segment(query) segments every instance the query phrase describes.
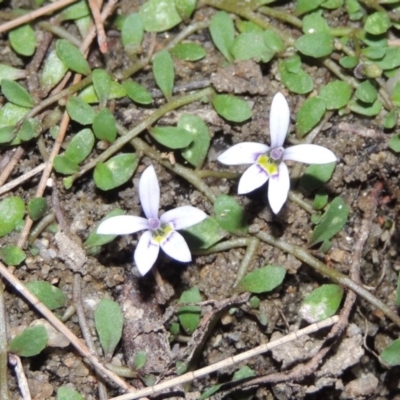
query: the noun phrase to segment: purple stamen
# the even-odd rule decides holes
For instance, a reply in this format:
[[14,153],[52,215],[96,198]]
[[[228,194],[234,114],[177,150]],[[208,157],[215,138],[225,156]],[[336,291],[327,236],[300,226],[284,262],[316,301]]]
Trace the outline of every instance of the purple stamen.
[[149,229],[154,231],[160,228],[160,223],[159,219],[155,218],[149,218],[148,221]]
[[282,147],[279,147],[272,149],[270,153],[270,157],[275,161],[281,160],[282,156],[283,156],[284,148]]

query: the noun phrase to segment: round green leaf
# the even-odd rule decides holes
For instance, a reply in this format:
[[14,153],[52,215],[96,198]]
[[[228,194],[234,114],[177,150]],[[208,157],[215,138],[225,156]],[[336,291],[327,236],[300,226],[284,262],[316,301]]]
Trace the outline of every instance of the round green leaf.
[[2,107],[0,109],[0,128],[6,126],[15,126],[30,110],[29,108],[21,107],[17,105],[11,103],[7,103]]
[[144,29],[148,32],[162,32],[170,29],[180,23],[182,20],[176,9],[175,2],[174,0],[149,0],[143,4],[139,12],[140,18],[143,23]]
[[214,213],[216,219],[223,229],[229,232],[234,233],[238,233],[245,234],[247,231],[247,224],[244,210],[233,197],[223,194],[218,196],[214,204]]
[[70,175],[78,171],[79,169],[79,165],[68,158],[63,154],[55,157],[54,162],[54,169],[59,173],[66,175]]
[[153,73],[157,84],[167,99],[171,97],[174,84],[175,73],[174,72],[174,66],[172,58],[170,54],[167,50],[163,50],[155,55],[153,59]]
[[382,105],[379,100],[377,100],[372,104],[365,103],[358,100],[354,101],[351,101],[349,105],[351,110],[352,111],[359,114],[372,117],[378,115],[382,109]]
[[95,69],[92,73],[92,80],[94,89],[97,96],[102,107],[104,107],[109,97],[111,89],[111,79],[109,75],[105,70],[101,69]]
[[6,245],[0,249],[0,256],[4,263],[10,266],[16,266],[18,265],[25,260],[26,256],[23,250],[21,249],[17,246],[13,245]]
[[93,148],[95,140],[94,136],[91,130],[87,128],[82,130],[75,135],[74,136],[68,145],[64,155],[66,157],[74,163],[78,164],[85,160],[91,152]]
[[[191,335],[197,327],[200,321],[200,315],[201,311],[200,307],[196,306],[183,306],[178,309],[178,317],[181,324],[183,328],[187,334]],[[202,301],[202,297],[197,287],[195,287],[183,292],[179,300],[180,303],[196,303]]]
[[117,131],[116,122],[114,116],[108,108],[103,108],[95,117],[93,123],[93,130],[96,137],[100,140],[104,140],[111,143],[115,141],[117,135]]
[[92,107],[79,97],[73,96],[69,96],[68,100],[66,105],[67,111],[72,120],[76,121],[83,125],[93,124],[94,119],[96,114]]
[[339,307],[343,296],[343,290],[340,286],[333,284],[325,284],[311,292],[304,300],[300,308],[300,314],[308,323],[314,323],[325,319],[335,314]]
[[10,31],[9,36],[10,43],[12,48],[19,54],[25,56],[30,56],[34,54],[37,45],[36,36],[34,30],[28,25],[24,25]]
[[298,0],[296,3],[295,14],[297,15],[301,15],[317,9],[325,0]]
[[131,100],[137,103],[142,104],[150,104],[154,101],[150,93],[143,86],[136,82],[131,80],[128,80],[123,83],[123,86],[127,94]]
[[305,135],[320,122],[325,112],[326,108],[326,103],[322,98],[318,97],[311,97],[306,100],[302,105],[299,110],[297,115],[296,126],[296,131],[298,136],[302,137]]
[[28,141],[40,135],[42,127],[40,122],[36,119],[33,118],[29,119],[25,119],[20,129],[17,134],[19,139],[22,141]]
[[289,70],[291,60],[287,60],[279,63],[278,67],[281,77],[281,79],[284,84],[291,92],[299,94],[304,94],[308,93],[312,91],[314,86],[312,79],[305,71],[301,69],[297,72],[293,72]]
[[33,221],[39,220],[41,218],[47,213],[48,209],[48,205],[46,199],[42,197],[38,197],[29,201],[28,206],[28,214]]
[[60,387],[57,391],[57,400],[84,400],[84,397],[82,396],[76,391],[70,388],[66,387]]
[[131,177],[136,169],[138,162],[137,156],[134,154],[120,154],[108,160],[106,163],[98,163],[95,168],[94,173],[94,180],[97,187],[103,190],[111,190],[127,182]]
[[383,361],[389,365],[390,366],[395,366],[400,365],[400,339],[396,339],[396,340],[392,342],[389,346],[384,349],[380,355]]
[[321,187],[330,180],[334,171],[336,165],[335,161],[331,163],[323,164],[317,164],[309,165],[306,169],[300,180],[300,185],[305,191],[310,192],[315,190]]
[[339,60],[339,64],[344,68],[348,69],[352,69],[356,67],[359,61],[357,57],[353,56],[344,56],[346,57],[343,57]]
[[370,104],[375,102],[378,96],[378,91],[370,80],[365,80],[367,81],[362,82],[356,90],[355,95],[359,100],[366,103],[370,103]]
[[326,109],[331,110],[339,109],[346,106],[350,100],[352,93],[352,87],[348,83],[341,81],[333,81],[322,87],[320,91],[319,97],[325,101]]
[[142,20],[138,13],[132,13],[125,19],[122,27],[121,36],[122,41],[125,51],[129,54],[134,54],[139,53],[141,49],[141,45],[143,38],[144,30]]
[[60,15],[59,15],[62,21],[72,20],[76,20],[87,16],[90,15],[90,9],[87,2],[85,1],[79,1],[74,4],[68,7],[64,8]]
[[26,286],[30,292],[34,294],[46,307],[52,310],[65,306],[67,300],[67,296],[58,288],[45,281],[33,281],[26,283]]
[[237,36],[234,41],[231,48],[231,52],[235,60],[248,60],[252,59],[258,62],[261,61],[265,63],[271,60],[275,53],[265,43],[263,35],[259,33],[253,32],[245,32]]
[[381,61],[376,61],[379,67],[380,67],[384,70],[391,70],[400,66],[400,48],[398,47],[389,47],[386,49],[386,53],[384,57]]
[[140,351],[137,353],[136,353],[134,358],[133,365],[134,370],[138,370],[142,368],[146,364],[147,358],[146,352]]
[[18,69],[5,64],[0,63],[0,82],[4,79],[14,80],[21,79],[26,77],[26,71],[24,70]]
[[75,72],[86,75],[90,74],[91,71],[88,63],[79,49],[70,42],[64,39],[58,39],[56,45],[56,49],[57,55],[64,64],[70,69]]
[[12,196],[0,201],[0,237],[2,237],[14,230],[16,226],[22,219],[24,215],[25,211],[25,206],[23,201],[20,197]]
[[381,12],[376,12],[368,16],[365,22],[364,28],[367,33],[374,35],[380,35],[386,32],[391,26],[391,21],[389,16],[387,12],[383,12],[379,11]]
[[195,9],[197,4],[197,0],[175,0],[175,4],[177,11],[183,20],[187,21],[191,16]]
[[400,152],[400,134],[393,135],[390,139],[388,144],[389,148],[398,153]]
[[9,101],[13,103],[22,107],[26,107],[28,108],[33,107],[35,103],[32,97],[26,89],[18,83],[14,81],[6,79],[1,80],[1,90],[3,94],[7,99]]
[[301,53],[310,57],[317,58],[328,56],[330,54],[331,54],[334,48],[333,43],[333,37],[327,32],[315,32],[317,33],[306,34],[302,36],[296,41],[295,46]]
[[5,126],[0,128],[0,144],[9,143],[15,138],[14,127],[12,126]]
[[234,26],[232,19],[229,14],[224,11],[220,11],[213,15],[210,21],[209,29],[213,41],[215,45],[218,49],[221,52],[228,62],[232,62],[233,58],[230,52],[234,39],[235,35],[235,31]]
[[186,131],[185,129],[177,127],[155,127],[148,130],[155,140],[165,146],[172,149],[179,149],[188,147],[193,140],[193,135]]
[[286,273],[285,269],[279,266],[268,265],[261,268],[255,270],[245,275],[236,288],[240,291],[247,291],[253,293],[263,293],[271,291],[277,287],[282,283]]
[[270,48],[273,52],[283,52],[285,49],[283,42],[281,38],[277,33],[272,30],[268,30],[263,32],[263,36],[266,46]]
[[252,114],[251,110],[247,103],[247,102],[232,95],[214,95],[212,99],[212,104],[218,114],[229,121],[236,122],[242,122],[250,118],[251,118]]
[[48,337],[46,330],[43,326],[39,325],[30,328],[26,328],[22,333],[11,340],[9,347],[9,351],[20,356],[25,357],[30,357],[34,356],[38,354],[45,348],[47,343]]
[[44,63],[43,69],[40,80],[41,88],[46,92],[50,90],[59,83],[66,73],[68,68],[60,59],[57,55],[56,51],[54,50],[49,53],[49,54]]
[[203,47],[197,44],[193,43],[180,43],[171,50],[171,54],[175,57],[182,60],[191,61],[196,61],[201,59],[205,57],[207,53]]
[[319,13],[318,11],[311,14],[304,16],[302,29],[304,34],[309,34],[317,32],[325,32],[329,31],[329,26],[326,20],[326,19],[321,16],[320,11]]

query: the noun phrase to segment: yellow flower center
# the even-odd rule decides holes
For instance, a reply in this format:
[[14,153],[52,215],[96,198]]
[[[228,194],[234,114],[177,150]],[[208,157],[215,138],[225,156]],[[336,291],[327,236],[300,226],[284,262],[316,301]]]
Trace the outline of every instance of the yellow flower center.
[[170,223],[165,225],[164,225],[157,229],[153,231],[152,232],[153,236],[151,240],[157,244],[160,244],[165,241],[174,230],[172,224]]
[[278,164],[269,157],[267,155],[263,154],[264,155],[260,155],[257,159],[257,164],[267,172],[270,176],[277,175],[278,173]]

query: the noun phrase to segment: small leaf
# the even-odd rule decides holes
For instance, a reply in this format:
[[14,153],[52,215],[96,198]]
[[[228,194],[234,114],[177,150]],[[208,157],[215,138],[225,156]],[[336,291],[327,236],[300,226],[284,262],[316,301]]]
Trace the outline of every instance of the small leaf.
[[[201,311],[200,307],[196,306],[184,306],[179,308],[177,312],[179,320],[182,326],[186,333],[190,335],[194,332],[198,325],[200,321],[200,317]],[[202,301],[202,297],[197,287],[195,287],[183,292],[179,300],[179,303],[196,303]]]
[[29,201],[28,206],[28,214],[30,218],[34,221],[36,221],[43,217],[47,212],[48,210],[48,205],[46,199],[42,197],[36,197]]
[[177,127],[155,127],[148,130],[155,140],[161,144],[169,148],[173,149],[177,149],[186,148],[193,140],[193,136],[184,129]]
[[346,57],[342,57],[339,61],[339,64],[344,68],[348,69],[352,69],[356,67],[359,61],[357,57],[353,56],[344,56]]
[[39,325],[34,327],[25,329],[23,332],[11,340],[9,347],[10,352],[23,357],[30,357],[34,356],[38,354],[45,348],[47,343],[48,337],[46,330],[43,326]]
[[174,66],[173,61],[170,54],[167,50],[163,50],[155,55],[153,59],[153,72],[156,82],[158,86],[161,90],[166,98],[168,99],[172,96],[172,92],[174,84],[175,73],[174,72]]
[[285,49],[283,42],[281,38],[277,33],[272,30],[268,30],[263,32],[263,36],[265,44],[275,53],[279,52],[283,52]]
[[111,88],[111,79],[109,75],[105,70],[101,69],[95,69],[92,73],[92,80],[94,89],[97,96],[101,105],[103,108],[106,104],[110,94]]
[[356,101],[351,101],[349,104],[351,111],[352,111],[359,114],[372,117],[378,115],[382,109],[382,105],[379,100],[377,100],[372,104],[365,103],[358,100]]
[[391,23],[390,18],[387,12],[383,12],[379,11],[381,12],[376,12],[368,16],[365,22],[364,28],[366,32],[372,35],[380,35],[387,32],[387,30],[391,27]]
[[315,228],[311,236],[310,242],[310,246],[313,246],[318,243],[328,240],[338,233],[344,226],[347,222],[349,213],[349,208],[340,197],[336,197],[331,203],[326,211],[322,217],[320,222]]
[[83,125],[87,125],[92,124],[96,115],[92,107],[80,98],[75,96],[69,97],[66,105],[67,111],[72,120],[76,121]]
[[321,12],[318,11],[311,14],[304,16],[302,29],[304,34],[309,34],[317,32],[328,32],[329,30],[329,26],[326,20],[326,19],[321,16]]
[[400,339],[397,339],[394,341],[388,346],[384,349],[380,355],[380,356],[384,362],[390,366],[395,366],[400,365]]
[[150,93],[143,86],[136,82],[131,80],[128,80],[123,83],[124,90],[125,89],[127,94],[131,100],[139,104],[146,104],[144,105],[150,104],[154,101]]
[[247,291],[253,293],[263,293],[268,292],[273,290],[281,284],[286,274],[286,270],[279,266],[268,265],[261,268],[259,268],[245,275],[242,279],[237,286],[237,290],[242,291]]
[[214,204],[214,213],[216,219],[223,229],[227,231],[232,233],[245,234],[247,231],[247,225],[244,210],[233,197],[223,194],[218,196]]
[[45,306],[51,310],[54,310],[64,306],[67,300],[67,296],[58,288],[45,281],[35,281],[26,283],[26,286],[30,292],[34,294]]
[[26,71],[24,70],[15,68],[6,64],[4,64],[0,63],[0,84],[3,79],[4,79],[14,80],[21,79],[26,77]]
[[300,15],[307,13],[316,9],[326,0],[298,0],[296,3],[295,14],[299,16]]
[[63,154],[61,155],[57,155],[54,160],[54,165],[53,165],[56,172],[66,175],[70,175],[78,171],[80,169],[79,168],[78,164],[72,161],[64,155]]
[[136,353],[134,358],[133,365],[134,370],[138,370],[142,368],[143,368],[146,363],[147,359],[147,356],[145,352],[141,351],[137,353]]
[[0,201],[0,237],[2,237],[13,231],[15,229],[16,225],[20,223],[24,215],[25,211],[25,206],[23,201],[20,197],[12,196]]
[[385,117],[383,124],[384,128],[387,129],[393,129],[396,125],[398,117],[398,111],[394,109],[392,109]]
[[352,87],[348,83],[341,81],[333,81],[322,87],[319,94],[319,97],[325,100],[326,110],[334,110],[339,109],[346,106],[350,100],[352,93]]
[[115,141],[117,135],[117,131],[116,122],[114,116],[108,108],[102,108],[99,112],[95,117],[93,123],[93,130],[95,135],[97,139],[106,141],[111,143]]
[[251,118],[252,114],[251,110],[247,103],[247,102],[232,95],[227,95],[214,95],[212,98],[212,104],[218,114],[229,121],[236,122],[240,123],[245,121],[250,118]]
[[231,48],[231,52],[235,60],[247,60],[254,59],[257,63],[261,61],[265,63],[271,60],[276,52],[272,50],[265,44],[263,35],[259,33],[253,32],[246,32],[242,33],[236,37]]
[[201,222],[184,230],[179,231],[184,237],[189,246],[191,250],[202,249],[207,249],[221,240],[226,236],[226,232],[222,230],[221,226],[218,223],[215,218],[209,217]]
[[75,72],[86,75],[89,75],[91,71],[88,63],[78,48],[68,41],[64,39],[59,39],[56,43],[56,49],[57,55],[64,64],[70,69]]
[[22,86],[16,82],[8,79],[3,79],[1,82],[1,90],[3,94],[7,99],[9,101],[15,104],[20,106],[29,108],[33,107],[35,103],[32,97],[26,89]]
[[290,59],[284,61],[280,61],[278,65],[280,75],[282,81],[287,88],[292,92],[298,94],[304,94],[308,93],[312,91],[314,86],[312,79],[305,71],[301,69],[301,65],[299,66],[299,70],[296,72],[290,71],[291,65],[295,59],[301,59],[297,56],[295,56]]
[[95,168],[94,173],[94,180],[97,187],[103,190],[110,190],[122,185],[130,179],[137,167],[138,161],[136,154],[120,154],[108,160],[106,163],[98,163]]
[[93,148],[95,140],[94,136],[91,130],[87,128],[82,130],[76,134],[74,136],[68,145],[64,155],[66,157],[74,163],[78,164],[85,160],[91,152]]
[[121,338],[123,323],[123,316],[119,304],[107,298],[101,300],[94,314],[96,330],[99,336],[100,343],[102,347],[106,357],[111,357],[115,349]]
[[324,100],[320,97],[311,97],[306,100],[299,109],[296,120],[296,131],[298,136],[301,137],[305,136],[308,133],[320,122],[325,113],[326,108],[326,104]]
[[196,61],[204,58],[207,54],[206,50],[201,46],[197,44],[193,43],[180,43],[171,50],[171,54],[175,57],[182,60],[189,61]]
[[328,196],[325,192],[321,191],[319,191],[315,196],[313,203],[313,208],[316,210],[320,210],[324,208],[327,205],[328,201]]
[[366,80],[366,81],[360,83],[359,87],[356,89],[355,96],[361,101],[367,103],[374,103],[376,100],[378,95],[378,91],[377,90],[370,80]]
[[306,34],[302,36],[296,41],[295,46],[301,53],[310,57],[316,58],[325,57],[332,53],[334,49],[333,42],[333,37],[327,32],[315,32],[317,33]]
[[234,25],[232,20],[228,13],[224,11],[220,11],[212,16],[209,27],[210,33],[213,41],[218,50],[220,51],[228,62],[233,62],[233,58],[230,52],[234,39]]
[[122,27],[121,36],[122,41],[125,51],[130,55],[139,53],[141,50],[141,44],[143,39],[144,31],[142,20],[138,13],[133,13],[126,17]]
[[400,134],[395,134],[397,135],[392,136],[389,141],[388,145],[390,149],[392,149],[394,152],[399,153],[400,151]]
[[14,139],[16,135],[15,136],[14,127],[12,126],[5,126],[1,128],[0,129],[0,144],[9,143]]
[[23,250],[18,247],[19,246],[11,245],[4,245],[0,250],[0,256],[4,263],[8,265],[9,266],[16,266],[23,262],[25,260],[26,256]]
[[[89,85],[84,89],[80,92],[78,97],[88,104],[96,103],[100,102],[95,92],[93,85]],[[109,100],[114,99],[119,99],[124,97],[127,95],[125,90],[123,86],[117,82],[113,81],[111,81],[110,88],[110,94],[108,98]]]
[[36,119],[32,118],[28,119],[25,119],[20,129],[17,134],[19,139],[22,141],[28,141],[40,135],[42,127],[40,122]]
[[10,44],[14,51],[23,56],[31,56],[34,54],[37,44],[36,36],[34,30],[28,25],[24,25],[10,31],[9,36]]
[[300,309],[300,314],[308,323],[314,323],[330,317],[335,314],[339,307],[343,296],[343,290],[340,286],[333,284],[326,284],[314,290],[304,299]]
[[57,391],[57,399],[55,400],[84,400],[84,397],[82,396],[76,391],[68,387],[62,386]]
[[41,76],[40,83],[42,89],[47,92],[57,85],[65,75],[68,69],[68,68],[60,59],[57,55],[56,51],[54,50],[49,53],[49,54],[45,60]]
[[188,21],[192,14],[196,8],[197,2],[197,0],[175,0],[175,5],[178,12],[181,17],[185,22]]
[[376,61],[377,64],[384,70],[391,70],[400,66],[400,48],[398,47],[390,47],[386,49],[386,53],[384,57],[381,61]]
[[7,103],[2,107],[0,109],[0,127],[11,126],[15,126],[30,110],[29,108],[21,107],[17,105],[11,103]]
[[148,32],[162,32],[170,29],[179,24],[182,20],[176,9],[174,0],[149,0],[142,5],[139,14],[145,30]]
[[235,381],[251,377],[255,376],[255,372],[249,367],[247,366],[243,366],[233,374],[232,379],[232,381]]

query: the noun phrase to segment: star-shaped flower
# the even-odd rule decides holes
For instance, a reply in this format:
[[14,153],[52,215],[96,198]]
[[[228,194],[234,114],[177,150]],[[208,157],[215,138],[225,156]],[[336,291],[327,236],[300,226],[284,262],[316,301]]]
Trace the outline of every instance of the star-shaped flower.
[[144,275],[149,271],[154,264],[158,256],[160,247],[167,255],[176,260],[183,262],[187,262],[191,261],[191,254],[187,244],[182,235],[177,230],[186,228],[196,224],[204,220],[207,216],[203,211],[191,206],[183,206],[168,211],[159,217],[160,190],[156,174],[153,166],[149,166],[142,174],[139,184],[139,196],[142,207],[147,218],[125,215],[112,217],[102,222],[97,229],[97,234],[129,234],[144,230],[145,231],[140,238],[134,254],[134,259],[140,273]]
[[227,165],[252,164],[243,174],[239,181],[238,190],[238,194],[243,194],[248,193],[261,186],[269,180],[268,197],[272,211],[276,214],[280,211],[287,198],[290,186],[290,182],[288,169],[284,161],[289,160],[312,164],[324,164],[336,161],[338,160],[332,151],[321,146],[309,144],[302,144],[293,146],[285,149],[283,146],[288,130],[290,117],[290,112],[288,104],[283,94],[278,92],[274,97],[271,105],[270,116],[270,125],[271,147],[264,144],[250,142],[246,142],[235,145],[223,153],[218,157],[218,161]]

